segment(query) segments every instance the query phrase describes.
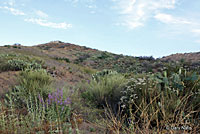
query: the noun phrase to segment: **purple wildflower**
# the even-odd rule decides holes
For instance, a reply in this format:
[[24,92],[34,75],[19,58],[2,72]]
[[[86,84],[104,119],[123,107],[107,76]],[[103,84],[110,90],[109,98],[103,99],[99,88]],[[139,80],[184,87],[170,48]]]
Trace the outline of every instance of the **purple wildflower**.
[[48,97],[50,99],[54,98],[53,97],[49,92]]
[[64,102],[65,105],[70,104],[71,104],[71,99],[68,97]]
[[61,98],[63,98],[63,90],[61,88],[60,93]]
[[43,97],[42,99],[39,93],[38,96],[39,100],[43,105],[44,102]]
[[46,100],[48,101],[48,105],[52,104],[51,103],[51,100],[50,99]]
[[56,105],[58,106],[60,110],[64,111],[65,110],[65,106],[71,104],[71,100],[68,96],[65,100],[63,97],[63,89],[56,89],[58,90],[52,93],[50,93],[49,92],[48,97],[45,101],[45,103],[42,97],[41,97],[39,93],[38,96],[38,97],[40,101],[46,109],[47,104],[48,105],[54,106]]
[[90,84],[90,80],[88,80],[88,84]]

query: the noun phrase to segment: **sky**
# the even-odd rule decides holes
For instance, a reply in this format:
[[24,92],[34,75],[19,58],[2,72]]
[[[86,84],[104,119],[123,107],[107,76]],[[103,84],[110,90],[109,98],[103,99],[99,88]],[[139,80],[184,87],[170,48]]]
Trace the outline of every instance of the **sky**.
[[19,43],[26,46],[36,45],[56,40],[58,40],[79,45],[119,54],[134,56],[153,56],[157,58],[177,53],[194,52],[200,51],[200,0],[0,0],[0,45]]

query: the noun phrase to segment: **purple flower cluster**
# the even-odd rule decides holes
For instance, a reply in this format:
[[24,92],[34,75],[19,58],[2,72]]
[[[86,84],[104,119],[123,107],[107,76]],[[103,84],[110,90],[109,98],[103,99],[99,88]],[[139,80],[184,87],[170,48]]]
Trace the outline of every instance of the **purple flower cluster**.
[[[68,96],[65,100],[63,97],[63,90],[61,89],[59,90],[58,88],[57,91],[53,92],[54,93],[49,93],[48,96],[47,101],[48,105],[54,105],[55,104],[59,106],[62,106],[62,110],[65,108],[63,107],[69,104],[71,104],[71,100]],[[45,105],[45,103],[43,99],[40,95],[39,93],[38,97],[40,102]]]
[[44,100],[40,95],[39,93],[38,95],[39,101],[43,104],[44,104]]

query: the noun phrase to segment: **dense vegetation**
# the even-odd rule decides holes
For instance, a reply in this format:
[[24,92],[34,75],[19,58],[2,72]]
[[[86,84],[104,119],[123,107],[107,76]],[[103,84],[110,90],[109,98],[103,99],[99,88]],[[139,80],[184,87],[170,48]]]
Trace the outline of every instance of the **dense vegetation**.
[[[114,133],[118,134],[125,133],[154,133],[158,132],[169,133],[200,133],[200,84],[199,65],[183,61],[164,61],[150,57],[132,57],[112,54],[107,52],[93,51],[85,47],[75,47],[70,44],[73,49],[67,51],[73,53],[71,57],[66,57],[63,55],[55,54],[56,49],[68,47],[62,42],[54,46],[59,48],[52,48],[51,44],[34,49],[35,53],[31,55],[26,54],[27,49],[20,45],[20,49],[5,46],[5,49],[15,51],[15,54],[8,53],[0,55],[0,72],[15,71],[19,72],[17,84],[13,86],[2,96],[0,104],[0,133],[63,133]],[[74,75],[78,82],[72,86],[72,80],[67,81],[66,77],[73,77]],[[64,87],[58,84],[62,79],[65,83]]]

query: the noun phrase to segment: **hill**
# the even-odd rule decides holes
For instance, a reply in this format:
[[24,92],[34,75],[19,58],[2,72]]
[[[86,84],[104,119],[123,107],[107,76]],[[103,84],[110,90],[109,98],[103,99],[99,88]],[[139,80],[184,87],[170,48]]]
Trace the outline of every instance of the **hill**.
[[[103,51],[60,41],[53,41],[48,43],[31,46],[23,46],[20,44],[0,46],[0,93],[1,97],[0,106],[0,133],[81,133],[85,134],[102,133],[153,133],[157,132],[168,133],[196,133],[200,132],[199,120],[200,114],[200,61],[200,53],[195,53],[175,54],[157,59],[152,57],[144,56],[137,57],[131,56],[114,54],[106,51]],[[178,130],[174,131],[174,125]]]
[[[3,55],[15,54],[15,56],[9,58],[12,59],[24,59],[20,57],[27,57],[35,59],[40,59],[45,67],[52,76],[56,78],[56,87],[62,87],[66,81],[69,85],[73,85],[83,80],[87,80],[91,74],[104,69],[109,69],[114,70],[121,73],[132,73],[153,72],[162,71],[163,67],[172,62],[179,62],[184,61],[189,67],[193,67],[198,68],[200,65],[200,53],[176,54],[161,58],[162,59],[155,59],[151,57],[144,56],[138,57],[119,55],[104,51],[96,50],[98,49],[93,49],[83,46],[79,46],[74,44],[61,42],[62,41],[53,41],[51,42],[34,46],[19,46],[15,45],[11,46],[7,45],[0,47],[0,52],[2,56],[0,57],[3,61]],[[0,91],[7,89],[7,85],[14,85],[10,83],[17,83],[12,81],[16,75],[12,75],[12,77],[5,75],[5,71],[1,75],[0,83],[1,83]],[[7,71],[11,70],[6,70]]]

